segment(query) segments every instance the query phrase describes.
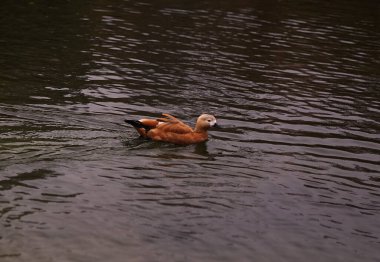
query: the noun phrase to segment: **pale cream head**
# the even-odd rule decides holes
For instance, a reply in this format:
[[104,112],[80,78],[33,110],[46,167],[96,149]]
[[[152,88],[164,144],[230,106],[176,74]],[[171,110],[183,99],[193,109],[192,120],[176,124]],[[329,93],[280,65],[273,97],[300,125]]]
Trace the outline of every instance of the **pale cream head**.
[[203,130],[205,131],[211,127],[215,126],[216,124],[216,118],[212,115],[206,114],[202,114],[202,115],[198,117],[196,124],[195,130],[197,131],[201,131]]

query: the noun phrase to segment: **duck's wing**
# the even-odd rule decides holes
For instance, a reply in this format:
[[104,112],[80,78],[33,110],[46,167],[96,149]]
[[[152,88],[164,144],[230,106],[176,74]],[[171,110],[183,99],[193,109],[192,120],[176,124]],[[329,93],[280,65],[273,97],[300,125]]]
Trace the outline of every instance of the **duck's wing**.
[[156,120],[160,123],[154,128],[158,131],[163,132],[182,134],[190,133],[193,132],[193,129],[178,119],[168,114],[163,114],[162,113],[163,117]]

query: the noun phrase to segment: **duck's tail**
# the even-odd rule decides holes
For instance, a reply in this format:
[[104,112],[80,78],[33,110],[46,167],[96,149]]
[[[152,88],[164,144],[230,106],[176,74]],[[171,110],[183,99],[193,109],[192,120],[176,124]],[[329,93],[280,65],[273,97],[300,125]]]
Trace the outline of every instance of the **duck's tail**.
[[152,130],[152,126],[147,125],[142,122],[143,121],[135,120],[123,120],[127,123],[133,126],[137,131],[140,135],[141,136],[146,138],[147,137],[147,133],[151,128]]
[[125,122],[131,125],[135,128],[137,129],[138,128],[143,128],[145,127],[142,122],[141,122],[137,120],[124,120]]

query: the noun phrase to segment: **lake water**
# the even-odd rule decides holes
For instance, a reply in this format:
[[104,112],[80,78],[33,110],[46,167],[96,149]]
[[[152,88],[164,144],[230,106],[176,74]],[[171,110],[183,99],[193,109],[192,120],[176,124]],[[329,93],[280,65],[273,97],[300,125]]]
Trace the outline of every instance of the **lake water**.
[[[104,1],[16,1],[4,0],[0,7],[0,261],[80,261],[313,261],[380,261],[380,3],[374,0],[352,1],[314,1],[310,0],[266,1],[237,0],[233,1]],[[133,129],[122,121],[127,118],[157,117],[162,113],[170,113],[190,124],[203,112],[214,114],[223,128],[211,131],[209,142],[197,145],[179,146],[140,140]]]

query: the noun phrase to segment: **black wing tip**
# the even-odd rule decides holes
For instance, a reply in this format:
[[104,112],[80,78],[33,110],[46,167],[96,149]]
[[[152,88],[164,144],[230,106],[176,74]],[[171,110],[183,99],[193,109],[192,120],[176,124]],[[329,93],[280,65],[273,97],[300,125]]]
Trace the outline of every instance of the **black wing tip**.
[[124,121],[129,124],[133,126],[135,128],[142,128],[146,130],[147,131],[149,131],[151,128],[150,127],[145,125],[141,122],[137,120],[129,120],[125,119]]
[[137,120],[129,120],[125,119],[124,121],[129,124],[136,128],[144,128],[143,124],[139,121]]

